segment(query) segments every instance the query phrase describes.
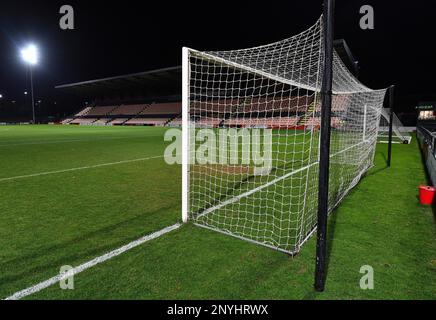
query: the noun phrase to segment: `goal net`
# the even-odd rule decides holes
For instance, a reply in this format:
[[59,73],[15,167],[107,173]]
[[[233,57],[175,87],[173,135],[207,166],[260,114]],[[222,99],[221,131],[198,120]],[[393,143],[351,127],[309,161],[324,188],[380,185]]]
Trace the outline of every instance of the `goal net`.
[[[410,134],[403,125],[395,113],[393,113],[392,132],[392,142],[395,143],[409,144],[412,138]],[[389,134],[390,112],[390,108],[383,108],[382,111],[380,121],[378,137],[378,142],[383,143],[389,143]]]
[[[184,48],[184,81],[185,143],[189,149],[189,165],[184,169],[186,175],[184,215],[197,225],[292,254],[296,253],[317,227],[319,151],[321,100],[320,92],[323,75],[324,49],[322,17],[311,28],[293,37],[271,44],[248,49],[225,51],[203,52]],[[329,212],[333,209],[372,165],[385,90],[371,90],[358,81],[349,71],[335,52],[333,66],[333,97],[331,119],[332,128],[330,161]]]

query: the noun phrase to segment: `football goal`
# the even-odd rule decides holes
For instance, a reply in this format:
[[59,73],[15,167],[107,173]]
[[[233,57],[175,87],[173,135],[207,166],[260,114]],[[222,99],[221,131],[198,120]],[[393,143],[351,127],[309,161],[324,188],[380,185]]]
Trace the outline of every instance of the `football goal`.
[[[392,122],[392,143],[396,143],[409,144],[412,138],[410,134],[403,125],[395,113],[393,113]],[[378,142],[383,143],[389,143],[389,134],[390,112],[391,112],[389,108],[383,108],[382,111],[380,121],[378,138]]]
[[[322,88],[325,58],[324,20],[322,16],[312,27],[294,36],[274,43],[247,49],[203,52],[188,48],[183,48],[183,139],[184,143],[183,220],[189,220],[199,226],[291,254],[296,254],[316,229],[319,198],[319,181],[323,119]],[[332,92],[329,124],[331,128],[329,155],[328,212],[332,211],[358,182],[373,163],[379,125],[386,90],[372,90],[357,80],[345,66],[338,54],[334,51],[332,62]]]

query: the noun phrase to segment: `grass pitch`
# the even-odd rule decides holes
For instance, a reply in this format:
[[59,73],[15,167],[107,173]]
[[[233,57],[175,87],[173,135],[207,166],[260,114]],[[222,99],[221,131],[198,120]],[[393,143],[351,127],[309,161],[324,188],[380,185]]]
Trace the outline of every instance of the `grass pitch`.
[[[281,253],[188,224],[177,230],[76,275],[74,290],[63,290],[56,285],[32,295],[27,299],[294,299],[436,299],[436,236],[434,216],[431,208],[420,206],[416,197],[418,184],[427,182],[416,139],[410,145],[393,145],[393,167],[385,168],[386,145],[379,144],[376,155],[376,165],[342,203],[329,220],[329,264],[326,292],[319,294],[312,290],[314,265],[315,239],[310,239],[298,256],[291,258]],[[1,188],[0,209],[0,296],[4,297],[58,274],[61,265],[76,266],[136,239],[180,220],[181,174],[180,166],[168,166],[161,157],[166,145],[162,138],[166,128],[127,127],[18,126],[0,126],[0,184]],[[360,269],[364,264],[374,267],[375,290],[363,290],[359,288]],[[111,164],[119,162],[145,158],[151,159]]]
[[[113,127],[45,126],[12,126],[0,128],[0,183],[1,187],[0,214],[0,295],[4,297],[9,294],[57,274],[62,265],[77,265],[125,244],[142,236],[172,224],[180,218],[181,176],[180,166],[167,166],[162,157],[164,150],[163,129],[140,127]],[[102,164],[106,166],[93,167]],[[72,170],[58,173],[63,170]]]

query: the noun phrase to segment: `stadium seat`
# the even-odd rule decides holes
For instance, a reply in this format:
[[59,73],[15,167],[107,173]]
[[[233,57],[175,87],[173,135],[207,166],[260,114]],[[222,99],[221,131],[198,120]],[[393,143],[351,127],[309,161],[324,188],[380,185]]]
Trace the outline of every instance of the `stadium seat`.
[[166,124],[170,119],[171,118],[133,118],[135,119],[131,119],[124,123],[124,124],[129,125],[145,125],[158,126],[162,126]]
[[180,114],[182,111],[182,106],[181,102],[174,102],[172,103],[161,103],[153,104],[143,110],[138,114],[143,115],[167,115],[171,114],[176,115]]

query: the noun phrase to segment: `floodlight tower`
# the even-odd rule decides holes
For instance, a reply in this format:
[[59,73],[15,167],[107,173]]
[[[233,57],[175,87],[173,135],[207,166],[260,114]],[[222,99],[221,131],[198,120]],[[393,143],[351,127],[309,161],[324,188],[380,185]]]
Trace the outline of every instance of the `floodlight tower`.
[[38,51],[37,47],[33,44],[29,44],[29,45],[21,50],[21,56],[24,62],[28,65],[30,74],[31,94],[32,111],[33,119],[33,124],[35,124],[36,123],[35,118],[35,112],[33,82],[33,66],[35,66],[38,62]]

